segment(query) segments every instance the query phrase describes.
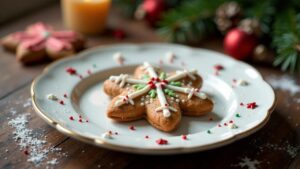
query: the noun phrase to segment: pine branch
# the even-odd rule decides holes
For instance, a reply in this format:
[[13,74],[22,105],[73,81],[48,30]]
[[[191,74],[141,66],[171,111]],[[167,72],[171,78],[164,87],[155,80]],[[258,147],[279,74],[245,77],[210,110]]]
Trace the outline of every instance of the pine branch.
[[272,44],[276,50],[277,55],[275,60],[274,63],[275,67],[280,65],[282,70],[288,70],[291,71],[289,72],[300,71],[300,14],[295,14],[297,13],[293,10],[288,10],[280,12],[280,14],[276,15],[276,20],[274,24],[274,31],[273,40]]
[[213,19],[213,17],[218,6],[226,0],[213,0],[209,1],[197,0],[192,1],[184,2],[182,5],[167,12],[163,17],[159,25],[160,25],[158,32],[167,39],[171,41],[183,43],[190,42],[197,42],[203,39],[209,35],[216,32],[216,28]]
[[[259,20],[262,33],[266,34],[270,34],[271,32],[271,26],[274,20],[274,16],[276,11],[277,0],[262,0],[260,1],[241,1],[242,8],[244,9],[244,17],[249,18],[255,18]],[[247,2],[249,3],[244,3]]]
[[127,17],[133,17],[136,10],[140,4],[141,4],[142,0],[113,0],[113,2],[120,6],[121,9]]

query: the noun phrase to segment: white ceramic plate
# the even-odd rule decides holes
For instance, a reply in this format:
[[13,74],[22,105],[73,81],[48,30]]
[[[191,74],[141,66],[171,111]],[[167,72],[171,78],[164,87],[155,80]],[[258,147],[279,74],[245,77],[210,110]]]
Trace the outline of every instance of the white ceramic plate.
[[[139,45],[126,44],[122,45],[115,45],[92,49],[79,54],[75,57],[64,59],[49,66],[32,84],[32,98],[35,109],[43,119],[63,133],[77,139],[106,148],[133,153],[150,154],[171,154],[192,152],[210,149],[224,145],[247,136],[261,128],[268,120],[275,104],[275,96],[271,87],[263,80],[261,75],[252,67],[247,64],[232,59],[222,54],[208,50],[192,48],[178,45],[164,44],[149,44]],[[114,122],[106,117],[106,108],[111,99],[102,91],[102,82],[111,75],[118,75],[122,73],[132,73],[135,67],[145,61],[160,66],[164,69],[175,70],[184,68],[197,69],[204,80],[203,91],[210,95],[215,104],[212,112],[202,117],[183,117],[179,129],[170,133],[161,132],[154,128],[145,120],[123,123]],[[112,57],[116,52],[120,52],[124,55],[125,61],[123,66],[119,65]],[[47,99],[48,94],[53,94],[63,101],[64,105],[58,102]],[[71,76],[65,70],[66,66],[75,68],[78,75]],[[177,56],[173,63],[165,56],[170,50]],[[157,145],[156,140],[160,138],[168,140],[168,145]],[[214,65],[220,64],[225,68],[216,75]],[[101,136],[108,131],[114,132],[112,138],[105,138]],[[248,82],[247,86],[236,85],[235,81],[244,80]],[[248,109],[246,104],[256,102],[258,106],[253,109]],[[238,128],[231,129],[231,122],[235,124]],[[133,125],[137,129],[133,131],[128,128]],[[182,139],[182,135],[187,135],[187,140]],[[79,78],[79,74],[83,76],[83,80]],[[71,115],[75,120],[70,120]],[[83,122],[79,122],[80,116]],[[240,103],[245,103],[242,107]],[[92,72],[91,76],[88,71]],[[146,134],[149,138],[145,138]]]

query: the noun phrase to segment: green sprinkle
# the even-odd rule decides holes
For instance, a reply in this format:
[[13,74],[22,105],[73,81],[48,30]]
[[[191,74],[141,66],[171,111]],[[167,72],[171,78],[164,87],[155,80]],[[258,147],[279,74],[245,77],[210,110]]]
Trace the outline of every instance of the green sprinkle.
[[165,94],[166,94],[171,97],[175,97],[176,95],[174,91],[170,89],[164,89]]
[[206,133],[211,134],[211,131],[209,130],[206,131],[208,132]]
[[176,96],[174,92],[169,92],[168,95],[172,97],[175,97]]
[[241,117],[240,114],[236,114],[236,117],[240,118]]
[[95,64],[93,64],[93,68],[96,68],[98,66]]
[[156,96],[156,90],[153,89],[149,91],[149,94],[151,98],[155,98]]
[[143,89],[146,85],[144,84],[134,84],[133,87],[134,89],[139,90]]
[[159,78],[165,80],[167,78],[167,74],[165,72],[161,72],[159,76]]
[[172,82],[174,81],[170,82],[170,85],[181,87],[182,85],[182,83],[178,81],[174,82]]

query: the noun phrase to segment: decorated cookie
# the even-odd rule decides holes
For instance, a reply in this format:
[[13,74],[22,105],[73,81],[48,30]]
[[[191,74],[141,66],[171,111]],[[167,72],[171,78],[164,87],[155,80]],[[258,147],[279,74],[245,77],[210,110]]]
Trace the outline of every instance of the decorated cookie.
[[16,52],[16,56],[19,61],[25,64],[28,64],[40,61],[46,58],[47,56],[53,60],[72,55],[73,54],[80,50],[84,47],[84,40],[80,35],[75,32],[71,31],[56,31],[51,27],[42,23],[37,23],[27,27],[26,31],[13,33],[8,35],[2,39],[2,45],[7,49]]
[[200,91],[202,84],[202,79],[198,74],[196,70],[190,70],[192,71],[185,70],[167,73],[160,70],[145,62],[144,65],[136,68],[134,75],[122,74],[118,76],[112,76],[104,82],[104,90],[112,99],[107,111],[107,116],[112,119],[118,121],[131,121],[146,118],[151,125],[160,130],[165,131],[171,131],[178,127],[182,115],[193,116],[200,116],[212,111],[213,107],[213,103],[206,94]]

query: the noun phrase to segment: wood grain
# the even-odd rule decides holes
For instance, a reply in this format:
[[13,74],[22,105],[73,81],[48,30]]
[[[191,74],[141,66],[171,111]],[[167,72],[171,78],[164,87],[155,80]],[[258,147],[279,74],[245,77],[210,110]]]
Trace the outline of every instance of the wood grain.
[[[252,160],[257,160],[260,162],[257,168],[267,169],[300,168],[300,157],[295,147],[300,147],[300,131],[299,127],[300,121],[300,104],[294,101],[295,97],[300,97],[300,93],[293,96],[286,91],[276,90],[276,95],[278,100],[278,104],[270,120],[265,127],[256,133],[246,138],[229,145],[213,150],[197,153],[181,155],[163,156],[151,156],[122,153],[108,150],[89,145],[65,136],[48,125],[40,118],[35,114],[31,107],[24,108],[23,103],[29,98],[30,94],[29,89],[31,80],[42,71],[46,64],[39,65],[28,67],[24,67],[15,61],[13,54],[0,50],[0,111],[1,115],[0,122],[1,127],[0,136],[0,168],[31,168],[35,167],[31,163],[27,162],[27,156],[21,151],[12,138],[13,129],[7,125],[7,121],[21,113],[28,112],[30,113],[29,127],[36,133],[42,135],[47,141],[46,148],[55,147],[62,148],[67,155],[59,158],[59,164],[50,167],[57,168],[125,168],[129,169],[166,168],[209,168],[213,169],[228,168],[242,168],[238,165],[243,157],[247,157]],[[157,36],[155,32],[144,23],[130,20],[121,17],[119,13],[113,10],[109,19],[109,28],[122,28],[127,34],[127,38],[120,40],[113,38],[110,33],[93,37],[88,37],[88,47],[103,45],[108,44],[133,42],[131,43],[159,42],[164,41]],[[24,17],[0,28],[0,37],[10,32],[23,29],[25,26],[36,21],[43,21],[59,28],[63,27],[60,15],[60,10],[58,5],[54,5],[42,10],[37,13]],[[288,75],[275,69],[263,66],[253,65],[260,71],[264,77]],[[213,39],[197,46],[216,50],[222,52],[222,41]],[[17,114],[13,116],[10,112],[11,107],[17,110]],[[38,168],[45,168],[47,164],[43,164]],[[293,76],[294,79],[299,81],[299,76]],[[56,154],[49,154],[49,157],[56,157]]]

